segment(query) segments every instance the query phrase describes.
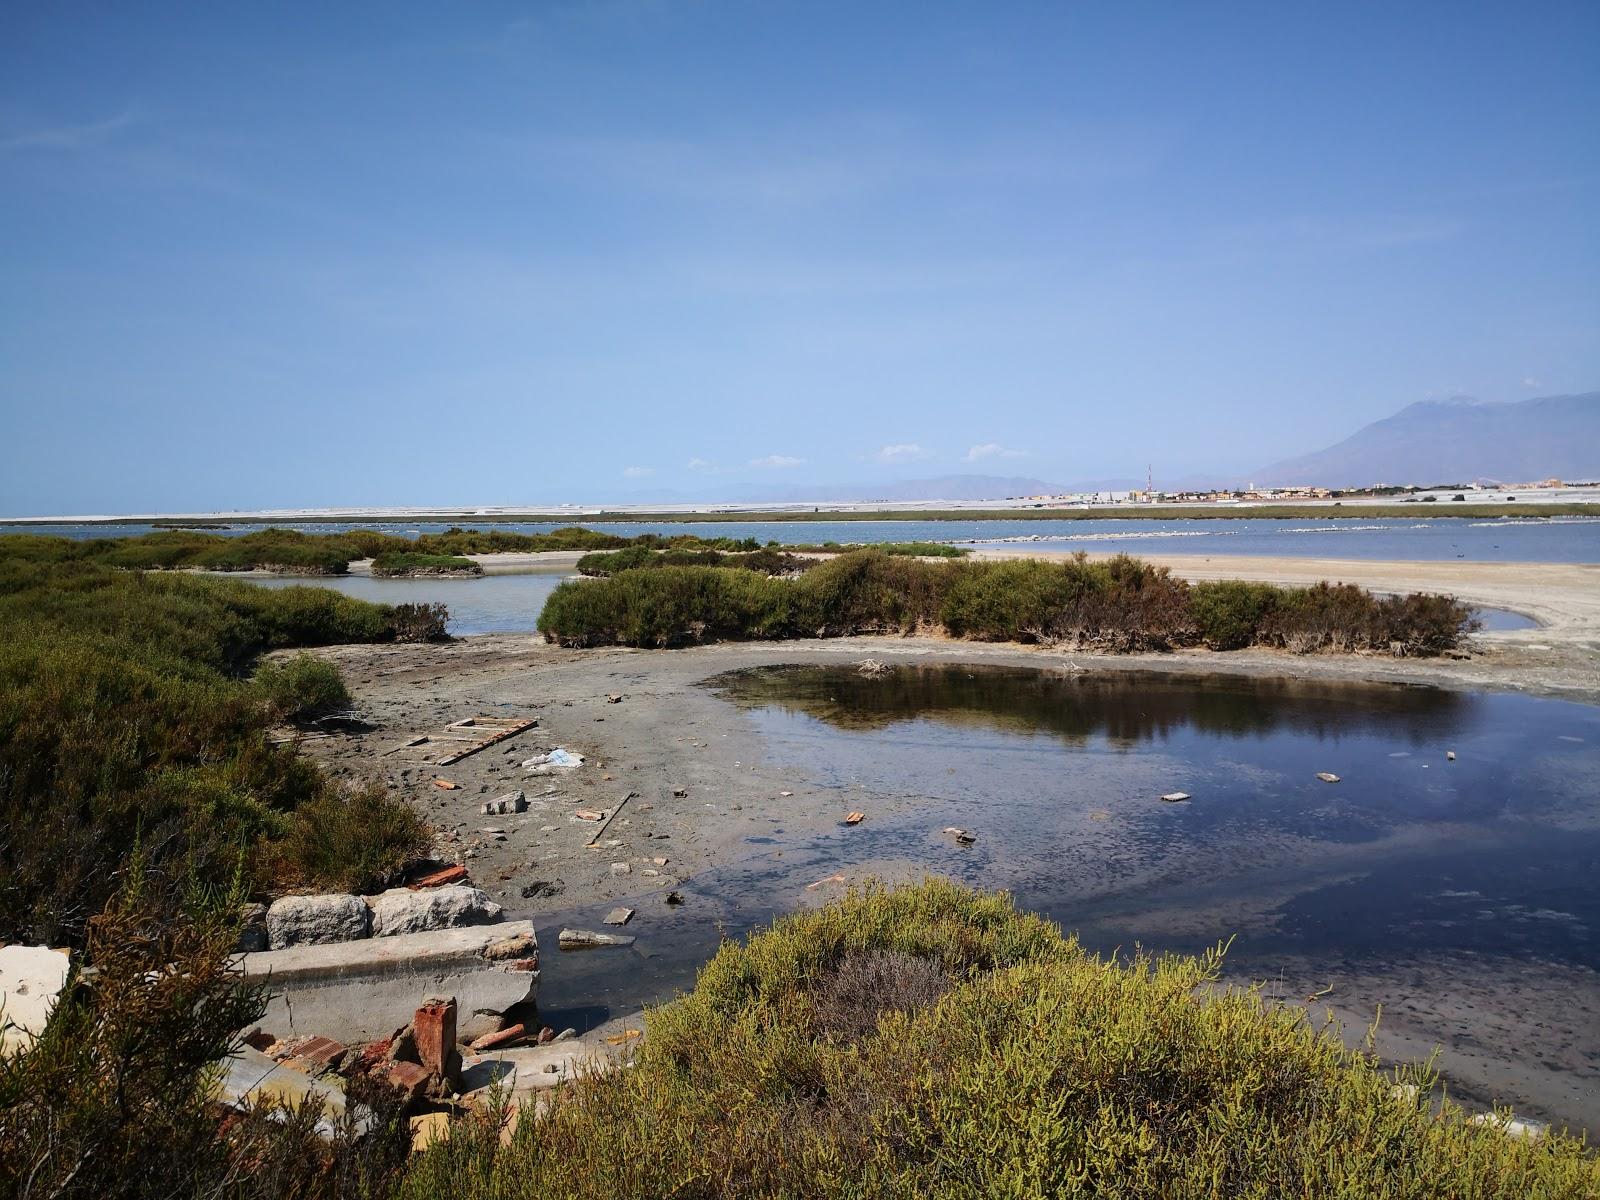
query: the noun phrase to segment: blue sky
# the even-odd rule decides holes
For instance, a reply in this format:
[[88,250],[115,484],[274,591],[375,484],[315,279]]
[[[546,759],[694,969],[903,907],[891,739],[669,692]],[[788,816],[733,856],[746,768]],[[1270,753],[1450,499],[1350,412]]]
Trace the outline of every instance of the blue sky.
[[1416,400],[1465,393],[1502,401],[1600,387],[1600,4],[1327,5],[660,3],[626,1],[540,5],[10,6],[0,50],[0,513],[139,511],[343,504],[506,504],[979,472],[1048,479],[1239,472],[1324,444]]

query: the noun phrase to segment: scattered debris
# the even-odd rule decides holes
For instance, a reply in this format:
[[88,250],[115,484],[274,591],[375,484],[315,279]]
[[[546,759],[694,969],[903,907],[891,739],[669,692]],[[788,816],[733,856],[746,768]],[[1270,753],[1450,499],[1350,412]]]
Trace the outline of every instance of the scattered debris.
[[844,823],[848,825],[855,825],[860,823],[864,819],[865,813],[858,811],[852,811],[845,816]]
[[587,821],[602,821],[607,817],[605,813],[587,809],[579,809],[575,810],[574,815],[577,819]]
[[1446,753],[1447,761],[1455,761],[1457,756],[1453,750],[1451,750]]
[[630,791],[620,799],[616,806],[605,816],[600,826],[589,840],[588,846],[594,846],[605,832],[611,822],[630,800],[636,797],[638,793]]
[[417,735],[383,753],[435,766],[449,766],[492,745],[517,735],[537,725],[536,719],[514,718],[478,715],[447,725],[445,733]]
[[622,861],[610,863],[610,870],[612,875],[626,875],[631,873],[631,866],[628,862]]
[[1187,801],[1192,798],[1189,793],[1178,791],[1161,795],[1160,799],[1165,802],[1171,803],[1175,803]]
[[858,674],[868,677],[876,677],[890,670],[889,666],[882,661],[871,658],[866,658],[855,663]]
[[406,886],[413,890],[420,890],[464,882],[468,877],[467,868],[463,865],[454,865],[421,877]]
[[621,703],[624,698],[622,694],[614,694],[608,693],[605,697],[607,704],[616,704]]
[[558,933],[558,945],[563,950],[572,950],[607,947],[624,947],[632,945],[636,939],[632,935],[612,934],[585,930],[563,929]]
[[520,888],[520,894],[523,899],[545,898],[557,895],[564,891],[564,884],[559,881],[549,881],[537,880]]
[[[316,1125],[317,1135],[328,1140],[335,1137],[346,1113],[346,1099],[343,1089],[276,1062],[260,1050],[244,1046],[223,1061],[221,1073],[213,1085],[217,1101],[242,1111],[270,1098],[296,1108],[315,1096],[321,1105],[321,1114]],[[365,1108],[353,1107],[351,1111],[356,1131],[362,1134],[371,1130],[372,1115]]]
[[1496,1127],[1509,1136],[1531,1140],[1538,1140],[1544,1138],[1549,1130],[1545,1123],[1517,1117],[1508,1111],[1500,1112],[1481,1113],[1469,1118],[1467,1123],[1471,1125]]
[[684,904],[685,900],[681,892],[675,890],[669,892],[666,896],[664,902],[669,906],[680,906]]
[[545,775],[576,768],[584,764],[584,756],[561,747],[557,747],[546,753],[534,756],[523,761],[521,765],[533,774]]
[[845,883],[845,875],[837,873],[818,880],[806,885],[806,890],[815,890],[829,884],[836,883]]
[[496,815],[519,814],[527,811],[529,806],[523,790],[516,790],[484,803],[480,810],[482,815]]
[[687,788],[681,787],[676,787],[672,789],[672,795],[676,798],[684,798],[687,796],[688,792]]
[[970,845],[976,842],[976,836],[964,828],[951,826],[945,828],[942,832],[955,838],[958,843],[964,845]]
[[626,1029],[616,1034],[606,1036],[605,1040],[609,1045],[619,1046],[642,1036],[642,1031],[637,1029]]
[[412,1152],[421,1153],[434,1145],[448,1140],[450,1127],[450,1118],[447,1112],[437,1111],[412,1116],[409,1121],[412,1138]]
[[1332,784],[1341,782],[1341,778],[1336,774],[1329,772],[1318,772],[1315,777],[1326,783]]
[[795,794],[791,791],[780,791],[779,796],[783,798],[788,798],[793,796]]
[[470,1043],[470,1049],[475,1052],[479,1052],[513,1044],[528,1037],[528,1032],[524,1024],[518,1023],[498,1031],[483,1036]]
[[624,926],[630,921],[636,911],[631,907],[619,906],[611,910],[603,919],[603,923],[612,926]]
[[434,787],[444,790],[458,790],[461,786],[457,783],[447,779],[435,777],[432,782]]
[[652,863],[658,867],[662,867],[668,864],[669,860],[667,856],[656,856],[651,859]]

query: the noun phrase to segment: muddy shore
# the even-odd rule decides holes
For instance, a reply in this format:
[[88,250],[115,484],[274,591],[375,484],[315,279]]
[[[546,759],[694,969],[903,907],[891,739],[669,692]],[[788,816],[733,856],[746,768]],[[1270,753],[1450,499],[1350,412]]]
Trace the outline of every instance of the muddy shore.
[[[741,712],[702,683],[721,673],[775,664],[844,664],[863,659],[1032,666],[1050,670],[1151,670],[1435,684],[1444,688],[1510,690],[1600,704],[1600,568],[1540,565],[1324,563],[1297,560],[1165,559],[1185,577],[1253,578],[1288,583],[1335,577],[1380,590],[1449,590],[1471,602],[1524,612],[1544,623],[1537,629],[1479,634],[1464,659],[1425,660],[1245,652],[1110,656],[923,638],[868,638],[706,646],[681,651],[565,650],[521,634],[488,634],[438,646],[349,646],[320,652],[339,664],[371,732],[306,742],[304,749],[338,775],[383,781],[411,800],[441,834],[440,854],[461,857],[512,917],[536,919],[546,951],[545,988],[576,1022],[617,1017],[615,975],[632,973],[631,991],[659,1000],[692,980],[693,965],[715,949],[718,921],[733,931],[827,897],[862,877],[916,878],[932,869],[926,847],[912,846],[834,871],[826,852],[847,806],[883,815],[916,813],[917,797],[831,790],[776,762]],[[1499,1100],[1533,1116],[1600,1128],[1600,972],[1531,964],[1506,977],[1443,955],[1378,971],[1371,963],[1281,962],[1270,980],[1269,993],[1291,1003],[1335,985],[1313,1008],[1332,1010],[1356,1036],[1383,1010],[1377,1048],[1394,1059],[1423,1058],[1437,1045],[1454,1094],[1479,1105]],[[445,769],[404,761],[400,743],[475,713],[532,716],[538,727]],[[592,927],[615,903],[634,906],[638,950],[562,955],[553,948],[561,924]],[[529,776],[521,761],[557,745],[586,755],[584,767],[558,776]],[[532,805],[521,815],[481,816],[481,803],[520,787]],[[1538,1030],[1539,1055],[1508,1054],[1506,1030]],[[576,816],[578,809],[611,810],[632,794],[594,848],[595,825]],[[519,561],[514,570],[567,564]],[[687,897],[682,907],[665,903],[671,891]],[[454,791],[435,787],[435,776],[460,785]]]

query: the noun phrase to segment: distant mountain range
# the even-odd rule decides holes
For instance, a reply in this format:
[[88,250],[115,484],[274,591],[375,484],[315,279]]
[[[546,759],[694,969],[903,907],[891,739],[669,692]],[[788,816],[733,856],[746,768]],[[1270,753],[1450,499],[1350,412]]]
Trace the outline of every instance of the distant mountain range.
[[1522,483],[1554,477],[1570,480],[1600,478],[1600,392],[1498,403],[1462,398],[1414,403],[1393,416],[1368,425],[1337,444],[1311,454],[1274,463],[1253,475],[1254,483],[1265,486],[1297,484],[1332,487],[1357,487],[1381,484],[1425,484],[1483,481]]
[[[1331,487],[1484,482],[1527,483],[1555,476],[1570,481],[1600,479],[1600,391],[1511,402],[1483,402],[1464,397],[1415,403],[1393,416],[1367,425],[1339,443],[1316,452],[1274,463],[1248,476],[1230,477],[1208,473],[1158,479],[1165,490],[1301,485]],[[800,504],[804,503],[974,501],[1089,492],[1124,492],[1145,487],[1145,480],[1133,477],[1054,482],[1028,477],[958,474],[922,479],[823,485],[744,485],[713,494],[658,489],[635,492],[625,498],[631,504],[663,503]]]

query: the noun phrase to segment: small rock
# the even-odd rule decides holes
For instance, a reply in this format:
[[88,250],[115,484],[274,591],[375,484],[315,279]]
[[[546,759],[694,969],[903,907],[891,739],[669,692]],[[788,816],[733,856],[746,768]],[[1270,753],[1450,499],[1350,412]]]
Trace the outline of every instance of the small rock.
[[1330,772],[1317,772],[1316,777],[1323,782],[1332,784],[1341,782],[1340,776]]
[[258,903],[240,905],[240,929],[236,950],[241,953],[249,953],[268,950],[269,941],[266,921],[268,910],[266,905]]
[[564,889],[564,885],[558,881],[535,881],[520,888],[520,896],[525,899],[550,897],[560,894]]
[[603,919],[603,923],[614,926],[623,926],[629,922],[636,911],[630,907],[620,906],[611,910]]
[[1451,751],[1447,751],[1447,761],[1456,761],[1456,754],[1453,750]]
[[677,891],[670,891],[665,898],[665,903],[670,906],[682,906],[685,902],[682,892]]
[[1164,794],[1159,798],[1163,801],[1171,803],[1177,803],[1186,801],[1190,799],[1190,794],[1176,790],[1175,792]]
[[626,862],[613,862],[610,866],[611,873],[614,875],[626,875],[631,873],[631,865]]

